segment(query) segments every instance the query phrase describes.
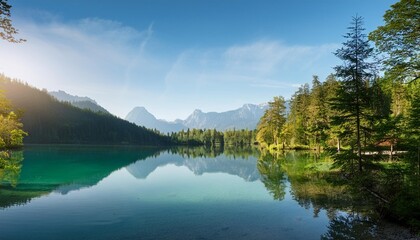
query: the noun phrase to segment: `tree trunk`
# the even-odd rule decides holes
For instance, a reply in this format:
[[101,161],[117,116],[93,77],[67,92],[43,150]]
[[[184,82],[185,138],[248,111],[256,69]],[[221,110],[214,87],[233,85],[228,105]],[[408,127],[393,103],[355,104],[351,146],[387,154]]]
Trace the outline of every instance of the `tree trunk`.
[[418,174],[420,177],[420,146],[418,146],[418,152],[417,156],[418,160]]
[[337,152],[340,152],[341,148],[340,142],[340,138],[337,137]]
[[390,158],[389,158],[391,162],[393,159],[393,145],[391,142],[390,149]]
[[[353,80],[357,81],[356,82],[356,127],[357,133],[356,131],[357,137],[357,143],[356,141],[357,147],[358,164],[358,168],[359,172],[362,172],[362,162],[361,145],[360,126],[360,101],[359,96],[360,92],[358,80],[357,78]],[[356,65],[356,71],[357,69],[357,63]]]
[[358,168],[359,172],[362,172],[362,156],[360,134],[360,121],[359,106],[357,106],[357,120],[356,118],[357,126],[357,146],[358,164]]

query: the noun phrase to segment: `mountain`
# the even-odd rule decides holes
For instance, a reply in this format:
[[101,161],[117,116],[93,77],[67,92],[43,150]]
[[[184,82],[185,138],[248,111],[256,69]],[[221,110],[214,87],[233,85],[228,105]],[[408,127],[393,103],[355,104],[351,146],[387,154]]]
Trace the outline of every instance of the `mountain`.
[[260,119],[268,107],[268,104],[253,105],[255,104],[245,104],[240,108],[233,110],[219,113],[217,112],[211,112],[205,113],[198,109],[193,112],[187,119],[183,120],[179,119],[173,122],[169,122],[157,119],[143,107],[136,107],[127,115],[125,119],[140,126],[144,126],[148,128],[155,129],[165,133],[172,132],[177,132],[183,129],[193,128],[202,129],[214,129],[222,131],[229,129],[255,129]]
[[240,108],[233,110],[219,113],[215,112],[211,112],[205,113],[198,109],[193,112],[187,119],[183,121],[183,124],[189,128],[208,129],[214,129],[222,131],[229,129],[255,129],[260,119],[263,115],[268,106],[269,105],[263,104],[259,105],[249,104],[245,104]]
[[92,99],[88,97],[82,97],[71,95],[63,91],[59,90],[60,91],[52,91],[48,92],[49,94],[58,100],[64,102],[68,102],[72,105],[79,108],[83,109],[87,109],[92,111],[94,112],[98,112],[105,113],[109,114],[109,113],[106,109],[101,106],[97,104],[97,102]]
[[168,122],[164,120],[156,119],[156,117],[150,113],[143,107],[136,107],[128,113],[125,119],[130,122],[134,123],[139,126],[143,126],[150,129],[156,129],[164,133],[177,132],[187,128],[181,123],[172,122]]
[[53,91],[47,92],[51,95],[60,101],[71,102],[79,102],[88,101],[97,104],[94,100],[88,97],[81,97],[73,95],[71,95],[65,92],[65,91],[60,90],[58,91]]
[[144,145],[165,145],[170,144],[170,140],[147,129],[128,122],[109,114],[100,114],[95,112],[83,110],[64,102],[60,102],[47,93],[20,82],[12,80],[0,74],[0,88],[11,102],[15,109],[19,111],[23,111],[22,121],[24,125],[24,130],[30,134],[24,139],[24,143],[49,144],[59,143],[62,144],[121,144]]
[[143,161],[138,161],[126,167],[127,171],[132,175],[138,179],[145,179],[154,171],[159,167],[162,167],[168,165],[185,166],[196,175],[202,175],[205,173],[224,173],[237,176],[245,180],[250,182],[258,180],[260,176],[257,168],[255,167],[257,163],[257,159],[253,157],[245,161],[232,158],[227,158],[226,156],[222,155],[211,158],[200,157],[192,158],[187,158],[180,155],[175,155],[167,153],[162,153],[155,158],[149,158]]

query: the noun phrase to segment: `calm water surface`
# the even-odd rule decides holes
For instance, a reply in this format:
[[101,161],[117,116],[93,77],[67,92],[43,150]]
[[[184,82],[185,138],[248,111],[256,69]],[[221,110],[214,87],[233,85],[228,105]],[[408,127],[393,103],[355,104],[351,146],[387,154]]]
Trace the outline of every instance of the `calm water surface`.
[[3,172],[0,189],[0,239],[309,239],[332,238],[338,234],[361,234],[367,237],[374,230],[374,226],[350,204],[352,198],[346,195],[344,188],[330,184],[318,174],[314,175],[307,171],[314,167],[322,168],[323,160],[308,154],[287,153],[278,157],[249,152],[235,153],[230,152],[220,153],[183,149],[172,151],[148,148],[110,147],[44,147],[26,147],[23,152],[15,153],[16,168],[7,173]]

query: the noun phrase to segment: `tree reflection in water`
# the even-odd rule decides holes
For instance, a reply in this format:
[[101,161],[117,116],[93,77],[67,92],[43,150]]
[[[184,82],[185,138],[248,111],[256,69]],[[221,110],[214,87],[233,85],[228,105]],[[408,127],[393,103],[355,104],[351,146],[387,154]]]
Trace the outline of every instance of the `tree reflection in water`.
[[0,154],[0,185],[8,185],[12,187],[16,187],[19,179],[22,166],[23,156],[23,151],[1,151]]
[[261,153],[258,163],[258,169],[261,175],[261,180],[274,199],[279,200],[283,200],[285,195],[286,187],[286,182],[290,182],[290,192],[294,200],[302,207],[306,209],[313,209],[314,218],[318,217],[319,214],[323,209],[330,221],[327,232],[320,237],[323,239],[373,239],[376,233],[376,227],[374,210],[366,197],[351,192],[344,181],[339,176],[339,172],[335,170],[330,170],[331,160],[325,155],[308,152],[303,152],[290,151],[287,152],[271,154],[267,152]]
[[273,155],[269,154],[262,153],[260,156],[257,167],[259,171],[261,176],[261,180],[267,189],[271,194],[275,200],[283,200],[285,195],[286,184],[286,180],[284,172],[281,166],[281,162],[279,158],[274,157]]
[[376,224],[367,217],[360,214],[354,213],[349,213],[351,214],[341,215],[336,216],[330,220],[330,224],[327,232],[321,236],[321,239],[365,239],[363,240],[375,239],[376,229]]
[[251,157],[259,157],[259,152],[257,148],[241,147],[203,147],[205,146],[193,147],[180,146],[178,147],[174,147],[168,150],[170,153],[179,155],[185,158],[196,158],[200,157],[204,158],[214,158],[219,156],[223,154],[224,155],[236,159],[236,158],[243,159],[248,159]]

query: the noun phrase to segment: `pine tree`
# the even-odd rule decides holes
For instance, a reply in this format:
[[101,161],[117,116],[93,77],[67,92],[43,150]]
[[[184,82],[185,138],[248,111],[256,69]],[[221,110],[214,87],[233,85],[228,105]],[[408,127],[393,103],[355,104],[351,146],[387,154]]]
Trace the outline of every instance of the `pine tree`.
[[342,44],[344,46],[336,51],[335,55],[343,61],[343,64],[335,67],[336,74],[341,80],[341,85],[336,99],[333,105],[335,109],[339,111],[340,115],[336,117],[334,122],[339,125],[343,125],[346,129],[345,134],[353,140],[351,144],[352,149],[356,149],[359,173],[362,171],[362,133],[370,128],[368,125],[370,110],[370,101],[369,90],[370,80],[373,76],[374,63],[368,62],[373,55],[373,49],[370,45],[364,33],[363,22],[362,17],[354,17],[348,32],[344,37],[348,40]]
[[269,107],[264,114],[259,123],[257,127],[257,140],[260,144],[268,146],[272,144],[279,145],[279,139],[282,139],[282,132],[283,126],[286,121],[285,112],[286,110],[285,105],[285,101],[283,97],[274,97],[273,102],[269,102]]
[[327,114],[327,110],[326,95],[323,84],[319,80],[318,76],[313,76],[312,88],[310,94],[310,104],[308,108],[309,118],[309,123],[308,130],[312,137],[312,141],[314,146],[320,151],[320,145],[325,142],[326,138],[326,131],[328,127]]
[[22,39],[17,39],[13,36],[18,33],[18,30],[12,25],[11,14],[11,10],[10,12],[12,5],[8,4],[7,0],[0,0],[0,39],[3,39],[9,42],[20,43],[18,42],[23,42],[26,40]]

